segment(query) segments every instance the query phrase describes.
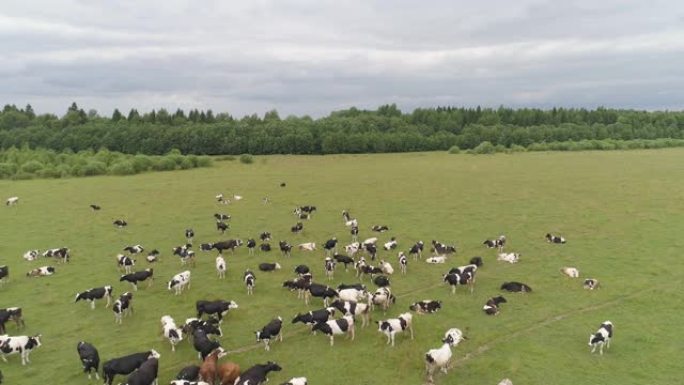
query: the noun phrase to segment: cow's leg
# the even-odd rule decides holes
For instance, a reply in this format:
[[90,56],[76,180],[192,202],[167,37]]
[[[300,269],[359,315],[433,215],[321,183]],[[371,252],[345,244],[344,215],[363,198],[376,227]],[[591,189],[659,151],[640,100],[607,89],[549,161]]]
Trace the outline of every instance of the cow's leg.
[[91,308],[93,311],[95,308],[95,302],[94,300],[90,300]]

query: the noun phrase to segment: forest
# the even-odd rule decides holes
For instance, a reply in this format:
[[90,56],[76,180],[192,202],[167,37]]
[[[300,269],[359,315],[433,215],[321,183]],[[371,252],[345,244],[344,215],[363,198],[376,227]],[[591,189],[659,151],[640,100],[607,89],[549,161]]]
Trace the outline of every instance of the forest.
[[[274,109],[261,116],[255,114],[237,118],[227,113],[215,113],[211,110],[169,111],[162,109],[142,113],[132,108],[126,115],[116,109],[111,116],[102,116],[95,110],[85,110],[73,102],[62,117],[52,114],[37,114],[29,104],[22,108],[6,104],[0,113],[0,149],[28,147],[71,152],[106,150],[130,154],[162,155],[174,150],[193,155],[378,153],[447,150],[451,148],[472,150],[484,143],[498,149],[524,148],[532,150],[553,149],[545,144],[593,141],[588,147],[600,149],[602,143],[641,140],[684,139],[684,111],[647,111],[599,108],[594,109],[574,108],[535,109],[529,108],[474,108],[452,107],[418,108],[409,113],[402,112],[395,104],[384,105],[374,110],[349,109],[331,112],[328,116],[314,119],[308,116],[288,116],[282,119]],[[679,140],[669,142],[665,146],[679,145]],[[560,150],[569,145],[559,145]]]

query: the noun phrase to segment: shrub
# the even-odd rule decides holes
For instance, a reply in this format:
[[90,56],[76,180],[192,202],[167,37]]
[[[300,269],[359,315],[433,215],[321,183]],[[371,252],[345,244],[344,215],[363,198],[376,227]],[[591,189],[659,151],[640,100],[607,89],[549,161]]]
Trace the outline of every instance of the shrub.
[[210,167],[212,164],[212,160],[210,157],[206,156],[200,156],[199,158],[198,156],[196,167]]
[[88,176],[103,175],[107,173],[107,166],[102,162],[94,160],[88,162],[85,166],[82,167],[82,171],[84,176]]
[[461,150],[457,145],[453,145],[448,151],[449,154],[458,154],[462,151]]
[[159,171],[168,171],[175,170],[176,166],[176,164],[175,160],[171,157],[168,156],[158,157],[157,159],[153,166],[154,170]]
[[32,160],[25,163],[21,166],[21,172],[31,174],[35,174],[40,170],[44,168],[43,164],[35,160]]
[[185,157],[184,157],[179,165],[180,169],[186,170],[189,169],[194,168],[194,164],[193,163],[189,158]]
[[219,161],[233,161],[237,158],[235,156],[231,155],[225,155],[215,158]]
[[136,173],[132,162],[127,160],[123,160],[113,164],[109,167],[108,172],[109,174],[118,175],[131,175]]
[[137,174],[148,170],[152,168],[154,161],[149,157],[145,155],[139,155],[141,154],[134,156],[132,160],[133,166]]
[[0,178],[4,179],[10,177],[15,174],[17,170],[16,165],[15,165],[11,163],[0,163]]
[[510,152],[525,152],[526,150],[526,148],[520,145],[514,144],[510,146]]
[[492,154],[496,152],[496,148],[492,143],[488,141],[484,141],[474,148],[473,151],[474,154]]
[[34,176],[34,174],[25,172],[24,171],[20,171],[15,174],[12,177],[13,180],[25,180],[32,179]]
[[246,164],[252,164],[254,161],[253,156],[249,154],[242,154],[239,159],[241,163]]

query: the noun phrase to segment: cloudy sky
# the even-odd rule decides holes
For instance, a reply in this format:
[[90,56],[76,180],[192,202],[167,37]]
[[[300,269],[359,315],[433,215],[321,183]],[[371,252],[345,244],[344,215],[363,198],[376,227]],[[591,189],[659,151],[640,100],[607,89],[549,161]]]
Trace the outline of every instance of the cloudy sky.
[[37,111],[63,114],[70,102],[109,115],[116,106],[124,112],[133,107],[145,112],[153,108],[211,109],[239,116],[277,109],[281,116],[306,114],[317,117],[348,107],[372,108],[394,102],[403,110],[444,105],[467,106],[595,107],[600,106],[648,109],[684,109],[684,1],[628,1],[606,0],[570,1],[449,0],[423,1],[387,0],[251,0],[247,1],[209,0],[3,0],[0,9],[0,104],[32,104]]

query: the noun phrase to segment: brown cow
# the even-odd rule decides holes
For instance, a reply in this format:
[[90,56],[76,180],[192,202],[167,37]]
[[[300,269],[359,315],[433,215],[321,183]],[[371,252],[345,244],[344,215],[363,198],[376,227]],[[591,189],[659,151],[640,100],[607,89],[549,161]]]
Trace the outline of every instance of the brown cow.
[[199,379],[213,385],[215,382],[217,375],[217,362],[218,358],[225,356],[227,353],[223,349],[219,347],[211,352],[205,359],[203,363],[200,368]]
[[239,365],[232,362],[225,362],[219,366],[217,375],[220,379],[220,385],[233,385],[238,377],[239,377],[241,373]]

